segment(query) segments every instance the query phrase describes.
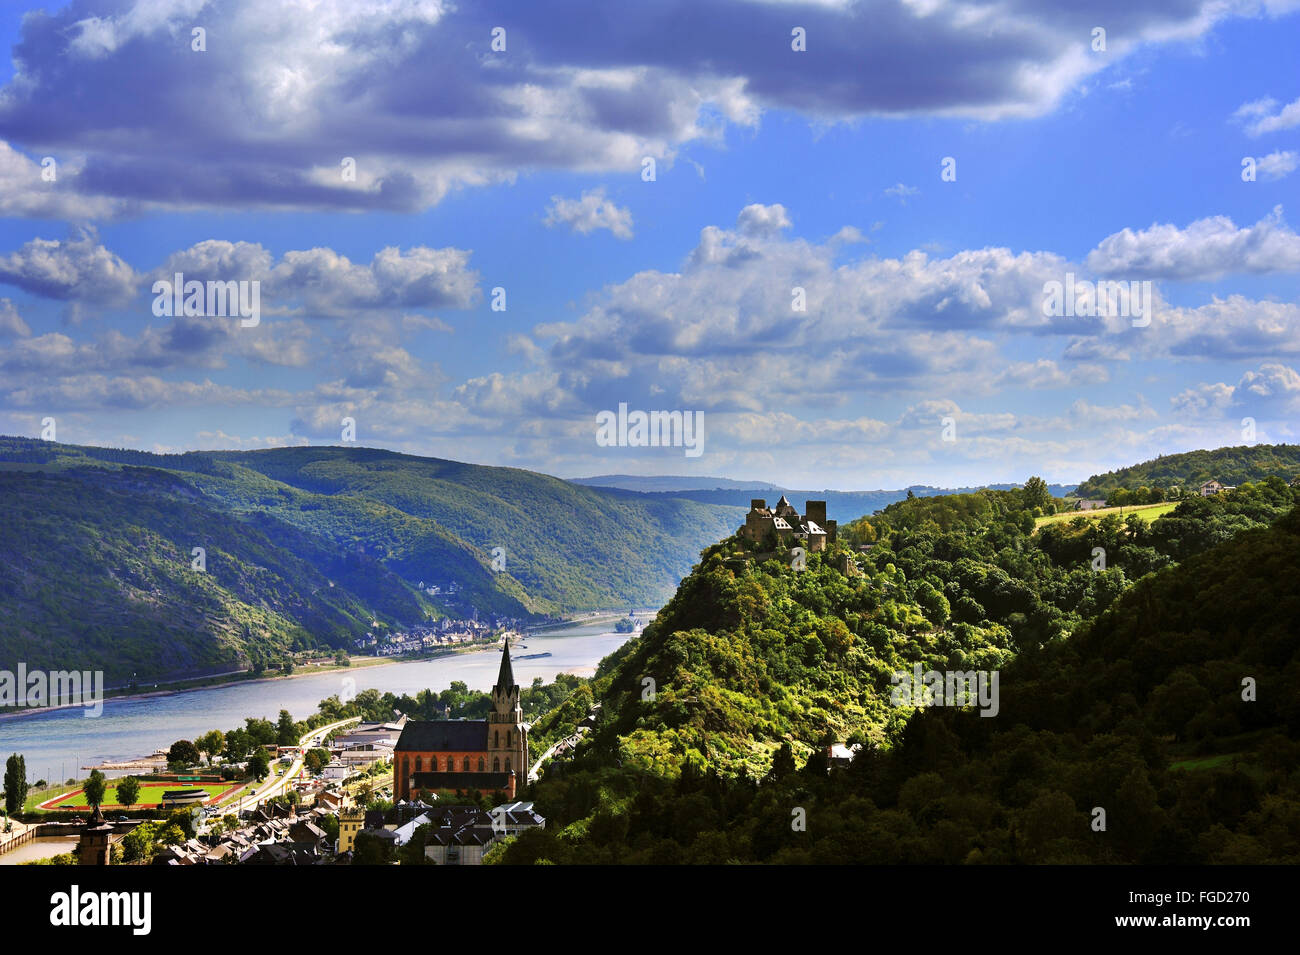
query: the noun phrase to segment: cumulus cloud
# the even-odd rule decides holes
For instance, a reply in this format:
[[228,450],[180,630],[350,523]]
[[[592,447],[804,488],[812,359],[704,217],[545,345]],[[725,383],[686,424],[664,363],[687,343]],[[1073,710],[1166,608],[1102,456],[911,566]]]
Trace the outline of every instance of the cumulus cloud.
[[[809,52],[791,53],[789,4],[728,0],[624,5],[614,17],[598,2],[488,0],[455,5],[439,0],[319,0],[306,18],[297,6],[238,0],[214,5],[196,0],[105,0],[26,15],[15,50],[15,75],[0,98],[0,136],[22,147],[32,142],[84,165],[68,187],[77,198],[12,205],[16,214],[39,215],[42,209],[90,210],[89,202],[178,207],[218,206],[412,210],[428,207],[454,189],[504,181],[529,170],[636,171],[645,155],[672,160],[686,143],[720,140],[725,124],[756,124],[767,109],[798,111],[817,124],[870,116],[936,115],[990,120],[1043,115],[1089,78],[1146,45],[1199,38],[1225,17],[1259,14],[1255,0],[1135,0],[1107,11],[1108,51],[1100,58],[1088,48],[1095,15],[1062,3],[1020,2],[1012,15],[978,0],[884,0],[873,4],[811,3],[798,6],[798,22],[807,29]],[[1288,122],[1290,105],[1274,116],[1271,105],[1251,116],[1253,127]],[[208,33],[207,52],[192,52],[189,30],[200,21]],[[507,50],[491,50],[491,28],[507,24]],[[355,159],[355,177],[342,176],[343,159]]]
[[185,273],[186,280],[256,280],[262,283],[263,308],[281,312],[294,310],[333,315],[360,308],[369,309],[468,307],[479,298],[478,273],[469,267],[471,252],[450,247],[441,249],[419,246],[404,250],[389,246],[376,253],[369,264],[358,264],[329,248],[287,251],[277,263],[269,251],[256,243],[206,240],[172,254],[148,278],[171,280],[175,272]]
[[1274,180],[1282,178],[1294,171],[1300,163],[1300,159],[1296,151],[1276,151],[1258,159],[1256,164],[1258,173],[1267,180]]
[[1170,401],[1174,411],[1183,415],[1195,417],[1220,417],[1230,414],[1246,413],[1272,416],[1293,415],[1300,410],[1300,374],[1293,368],[1280,362],[1263,362],[1258,368],[1245,371],[1235,385],[1222,382],[1197,384],[1173,396]]
[[1282,206],[1276,206],[1270,215],[1251,226],[1239,228],[1226,215],[1197,220],[1184,229],[1170,224],[1157,224],[1137,232],[1127,228],[1104,239],[1088,256],[1086,262],[1090,269],[1104,275],[1152,279],[1208,280],[1232,273],[1256,273],[1291,272],[1300,270],[1300,237],[1282,220]]
[[130,265],[102,245],[93,231],[86,229],[63,240],[33,239],[8,256],[0,257],[0,281],[45,297],[67,301],[94,302],[98,304],[121,304],[132,298],[138,283],[138,277]]
[[628,240],[633,238],[633,221],[630,209],[619,206],[605,197],[604,190],[600,188],[584,192],[579,199],[569,199],[554,195],[544,221],[547,226],[567,225],[574,231],[584,235],[600,229],[607,229],[617,238]]
[[779,204],[766,205],[760,204],[750,204],[743,208],[737,218],[737,231],[746,236],[770,238],[791,226],[791,222],[783,205]]

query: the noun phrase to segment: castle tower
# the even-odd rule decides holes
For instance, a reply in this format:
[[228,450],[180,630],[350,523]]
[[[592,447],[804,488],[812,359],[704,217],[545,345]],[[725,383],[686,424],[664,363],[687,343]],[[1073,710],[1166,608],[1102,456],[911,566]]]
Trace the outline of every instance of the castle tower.
[[79,865],[111,865],[111,838],[115,827],[104,819],[100,807],[96,804],[79,841],[77,850]]
[[[514,789],[522,788],[528,769],[527,729],[523,720],[519,687],[514,680],[507,639],[504,647],[497,681],[492,690],[492,709],[489,715],[488,730],[488,769],[493,772],[515,773],[518,781]],[[513,799],[516,793],[508,793]]]

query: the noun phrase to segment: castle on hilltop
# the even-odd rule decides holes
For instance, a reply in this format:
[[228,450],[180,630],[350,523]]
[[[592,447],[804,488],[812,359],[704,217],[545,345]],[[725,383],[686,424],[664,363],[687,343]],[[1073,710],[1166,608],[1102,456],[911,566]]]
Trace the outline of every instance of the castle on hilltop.
[[811,552],[821,551],[836,541],[837,521],[826,519],[826,501],[806,500],[806,512],[802,517],[783,495],[773,508],[767,508],[765,499],[751,499],[751,507],[746,516],[745,523],[738,532],[741,537],[753,541],[762,542],[769,531],[773,531],[781,542],[787,546],[797,543]]

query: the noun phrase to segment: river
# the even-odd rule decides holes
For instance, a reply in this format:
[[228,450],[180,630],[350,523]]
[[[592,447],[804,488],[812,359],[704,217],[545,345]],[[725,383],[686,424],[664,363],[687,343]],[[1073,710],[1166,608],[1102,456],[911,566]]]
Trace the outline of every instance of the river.
[[[146,756],[180,739],[193,739],[212,729],[228,730],[243,725],[245,717],[263,717],[275,721],[280,710],[285,708],[298,720],[315,713],[321,700],[345,692],[345,680],[355,680],[355,692],[369,689],[413,696],[423,688],[440,691],[459,679],[473,689],[488,691],[495,682],[500,664],[500,648],[486,649],[430,659],[178,692],[163,696],[105,701],[101,716],[88,719],[80,706],[0,721],[0,763],[12,752],[24,755],[30,782],[43,778],[51,782],[87,775],[79,767]],[[626,642],[631,635],[609,632],[607,622],[574,626],[527,636],[512,652],[514,677],[521,687],[528,687],[536,676],[550,683],[558,672],[591,676],[600,660]],[[524,660],[518,657],[550,651],[551,657]]]

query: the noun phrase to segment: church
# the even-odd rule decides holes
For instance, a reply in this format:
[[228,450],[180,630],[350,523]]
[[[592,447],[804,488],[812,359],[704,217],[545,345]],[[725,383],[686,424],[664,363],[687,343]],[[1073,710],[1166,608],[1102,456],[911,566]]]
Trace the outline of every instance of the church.
[[501,792],[513,801],[526,782],[529,767],[528,760],[527,726],[523,721],[519,687],[514,681],[508,641],[503,649],[498,679],[491,692],[492,708],[487,720],[407,721],[394,750],[394,799],[411,801],[422,790],[463,790],[487,793]]

